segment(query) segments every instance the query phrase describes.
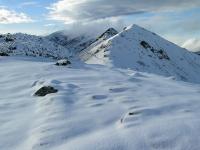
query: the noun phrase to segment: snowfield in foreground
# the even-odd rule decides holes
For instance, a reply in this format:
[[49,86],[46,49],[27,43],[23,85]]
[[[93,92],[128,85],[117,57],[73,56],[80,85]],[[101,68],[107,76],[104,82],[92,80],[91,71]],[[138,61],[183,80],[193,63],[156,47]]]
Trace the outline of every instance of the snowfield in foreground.
[[[110,68],[105,66],[97,65],[74,64],[70,67],[66,67],[54,66],[55,62],[46,59],[26,57],[0,57],[0,149],[3,150],[140,150],[142,149],[147,150],[151,149],[196,150],[200,149],[200,117],[200,85],[178,81],[173,79],[151,74],[136,72],[130,70]],[[41,87],[50,85],[59,90],[58,93],[48,95],[44,97],[37,97],[32,95]]]

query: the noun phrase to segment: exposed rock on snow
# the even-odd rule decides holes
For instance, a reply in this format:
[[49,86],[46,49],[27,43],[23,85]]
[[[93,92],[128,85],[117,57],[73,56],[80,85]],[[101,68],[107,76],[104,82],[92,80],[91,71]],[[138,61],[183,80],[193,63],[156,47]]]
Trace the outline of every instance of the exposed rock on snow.
[[9,33],[7,34],[6,34],[4,38],[5,42],[12,42],[16,39]]
[[10,55],[4,52],[0,52],[0,56],[8,56]]
[[145,41],[141,41],[140,44],[146,49],[151,50],[154,54],[158,56],[159,59],[165,59],[169,60],[170,59],[167,54],[164,50],[160,49],[159,50],[155,49],[146,42]]
[[56,93],[59,91],[53,87],[49,86],[45,86],[43,87],[42,87],[37,91],[36,92],[34,95],[37,96],[46,96],[47,94]]
[[151,47],[147,42],[143,41],[141,41],[140,44],[146,49],[151,48]]
[[60,66],[65,66],[70,64],[72,63],[68,60],[66,59],[62,59],[58,61],[57,62],[55,65]]

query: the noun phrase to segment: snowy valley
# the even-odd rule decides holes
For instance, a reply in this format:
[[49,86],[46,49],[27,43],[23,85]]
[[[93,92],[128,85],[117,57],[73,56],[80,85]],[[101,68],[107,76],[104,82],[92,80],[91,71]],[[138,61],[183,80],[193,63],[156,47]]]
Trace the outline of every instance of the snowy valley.
[[[90,37],[81,35],[77,37],[70,37],[62,32],[57,32],[44,37],[22,34],[5,34],[0,36],[0,86],[0,150],[144,150],[155,149],[160,150],[164,149],[181,150],[198,150],[200,146],[199,142],[200,138],[199,130],[200,126],[199,112],[200,102],[199,98],[200,96],[200,56],[176,45],[164,39],[158,35],[136,25],[132,25],[119,32],[111,28],[96,37]],[[39,96],[35,94],[40,88],[48,86],[54,88],[52,93]]]

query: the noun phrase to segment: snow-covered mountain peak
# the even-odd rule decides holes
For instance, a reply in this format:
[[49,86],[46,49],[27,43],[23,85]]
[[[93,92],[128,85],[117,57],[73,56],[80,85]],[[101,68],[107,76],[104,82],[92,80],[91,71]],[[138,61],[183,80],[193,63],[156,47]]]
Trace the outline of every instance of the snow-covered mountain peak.
[[124,28],[124,30],[146,30],[144,28],[139,26],[135,24],[131,24],[133,25],[129,25],[129,26]]
[[134,33],[139,33],[144,32],[153,33],[149,31],[142,27],[135,24],[133,24],[131,25],[126,27],[119,33],[127,33],[128,31],[129,34]]
[[156,34],[136,25],[131,25],[118,34],[105,41],[104,41],[93,48],[88,50],[85,54],[90,57],[89,58],[85,56],[80,58],[88,63],[108,65],[108,66],[122,68],[130,68],[135,70],[168,76],[174,76],[179,79],[186,81],[200,82],[200,78],[198,74],[200,73],[200,60],[198,56],[172,43],[157,35]]
[[103,38],[103,39],[107,39],[119,33],[118,32],[118,31],[113,28],[110,28],[106,30],[103,34],[98,37],[98,39]]
[[[147,39],[147,37],[151,37],[152,39],[152,37],[157,38],[158,36],[157,34],[146,29],[135,24],[134,24],[132,25],[131,25],[127,27],[125,27],[119,34],[119,36],[125,37],[124,36],[135,38],[144,38]],[[163,38],[161,37],[159,36],[159,38]],[[166,41],[165,38],[164,40]],[[137,34],[137,37],[136,36]]]

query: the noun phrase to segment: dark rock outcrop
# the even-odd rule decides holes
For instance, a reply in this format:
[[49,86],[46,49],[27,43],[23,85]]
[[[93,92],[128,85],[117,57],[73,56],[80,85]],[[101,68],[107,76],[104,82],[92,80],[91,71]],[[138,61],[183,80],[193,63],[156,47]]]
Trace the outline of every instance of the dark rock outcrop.
[[164,50],[161,49],[157,49],[153,48],[150,44],[145,41],[141,41],[140,44],[143,48],[148,49],[150,49],[152,53],[154,53],[159,59],[163,59],[170,60],[169,56],[167,54]]
[[61,59],[63,60],[56,61],[58,62],[54,65],[59,66],[66,66],[71,64],[71,62],[70,61],[66,59]]
[[0,56],[8,56],[10,55],[4,52],[0,52]]
[[42,87],[37,91],[36,92],[34,95],[37,96],[46,96],[47,94],[56,93],[59,91],[53,87],[49,86],[45,86],[43,87]]

